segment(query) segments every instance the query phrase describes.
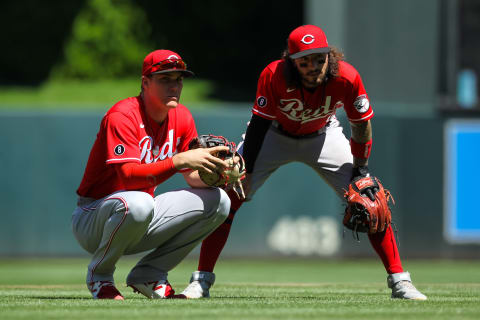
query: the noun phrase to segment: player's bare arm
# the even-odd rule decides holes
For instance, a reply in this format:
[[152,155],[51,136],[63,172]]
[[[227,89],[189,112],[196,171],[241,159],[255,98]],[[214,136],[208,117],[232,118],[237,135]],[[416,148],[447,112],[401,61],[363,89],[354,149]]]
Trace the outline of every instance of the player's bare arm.
[[[369,142],[372,138],[372,129],[370,120],[364,122],[358,122],[354,123],[352,122],[350,123],[351,127],[352,139],[359,143],[365,143]],[[365,159],[354,157],[353,163],[354,167],[367,166],[368,164],[368,158],[363,158]]]
[[204,188],[208,187],[208,185],[204,183],[201,179],[199,175],[198,170],[194,170],[196,171],[189,171],[182,173],[185,180],[190,187],[195,188]]
[[195,170],[203,170],[209,173],[213,173],[214,170],[218,168],[222,170],[228,166],[226,162],[213,155],[219,152],[223,151],[225,152],[229,150],[227,146],[216,146],[218,147],[206,148],[202,148],[190,150],[177,154],[172,158],[175,168],[180,170],[181,169],[187,168]]

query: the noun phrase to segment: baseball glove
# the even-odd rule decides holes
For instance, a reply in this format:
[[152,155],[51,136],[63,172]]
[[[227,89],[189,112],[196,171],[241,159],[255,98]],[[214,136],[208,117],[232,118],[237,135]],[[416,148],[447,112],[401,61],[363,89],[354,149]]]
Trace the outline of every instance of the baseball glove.
[[356,233],[358,241],[358,232],[368,233],[371,234],[384,231],[391,223],[392,218],[389,203],[390,199],[394,205],[394,200],[389,191],[387,191],[376,177],[368,176],[359,176],[352,181],[345,192],[344,196],[347,202],[343,223],[346,227]]
[[229,142],[225,137],[212,135],[209,135],[201,135],[192,140],[189,145],[189,149],[202,148],[209,148],[217,146],[225,146],[229,147],[229,150],[225,152],[220,152],[214,156],[216,156],[227,162],[228,166],[222,171],[217,170],[210,173],[199,169],[199,175],[201,179],[206,185],[228,189],[232,188],[240,199],[244,199],[245,195],[241,181],[245,176],[245,162],[242,156],[237,152],[235,142]]

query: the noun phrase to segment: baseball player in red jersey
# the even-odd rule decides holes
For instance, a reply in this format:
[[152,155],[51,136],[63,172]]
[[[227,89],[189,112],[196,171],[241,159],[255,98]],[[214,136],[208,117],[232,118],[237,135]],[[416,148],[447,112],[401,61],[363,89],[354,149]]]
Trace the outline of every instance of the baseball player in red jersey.
[[[243,183],[247,199],[251,199],[255,193],[275,170],[281,166],[294,161],[302,162],[310,167],[335,190],[339,197],[343,199],[344,190],[355,177],[369,175],[367,164],[372,144],[372,132],[370,120],[374,114],[360,76],[355,68],[343,60],[343,54],[328,45],[324,32],[318,26],[307,25],[299,27],[292,31],[288,38],[288,46],[281,59],[268,64],[259,77],[255,103],[252,110],[253,115],[247,128],[244,140],[240,145],[240,150],[246,162],[246,177]],[[190,298],[209,297],[209,289],[215,280],[213,269],[227,239],[235,213],[240,208],[242,201],[231,195],[231,207],[229,217],[219,228],[203,241],[198,268],[193,274],[189,285],[182,293]],[[412,285],[409,273],[403,271],[393,232],[391,226],[385,232],[368,235],[373,247],[380,257],[388,273],[387,282],[394,298],[425,300],[425,296]],[[352,135],[350,141],[347,140],[335,115],[338,108],[344,109],[350,123]]]
[[[128,98],[117,103],[103,117],[97,137],[91,151],[82,181],[78,189],[78,203],[72,217],[73,232],[80,245],[94,256],[88,267],[86,283],[94,299],[124,299],[114,284],[114,272],[116,263],[121,256],[149,251],[129,273],[126,282],[133,290],[151,298],[180,298],[185,296],[175,294],[167,279],[168,271],[175,267],[191,250],[226,219],[230,206],[229,198],[223,189],[206,187],[199,178],[197,169],[209,172],[228,166],[224,161],[211,155],[229,148],[224,146],[202,149],[188,150],[189,142],[198,134],[190,111],[179,103],[184,77],[193,74],[178,54],[168,50],[157,50],[147,55],[143,63],[142,80],[142,90],[139,96]],[[180,171],[191,188],[173,191],[154,196],[155,187]]]

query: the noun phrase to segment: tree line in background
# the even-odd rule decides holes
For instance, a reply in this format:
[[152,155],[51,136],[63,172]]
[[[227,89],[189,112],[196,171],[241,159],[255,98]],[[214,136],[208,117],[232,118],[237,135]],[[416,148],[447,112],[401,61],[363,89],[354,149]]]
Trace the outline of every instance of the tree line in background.
[[0,85],[38,85],[50,78],[61,79],[88,79],[139,77],[143,58],[152,49],[167,48],[179,52],[198,77],[211,80],[215,83],[215,97],[228,100],[250,100],[254,96],[257,77],[265,65],[278,57],[285,46],[288,33],[296,26],[302,24],[303,10],[302,2],[279,0],[229,2],[217,0],[194,1],[114,0],[93,0],[47,1],[22,0],[1,2],[0,7],[0,26],[3,31],[3,48],[0,52],[1,73]]

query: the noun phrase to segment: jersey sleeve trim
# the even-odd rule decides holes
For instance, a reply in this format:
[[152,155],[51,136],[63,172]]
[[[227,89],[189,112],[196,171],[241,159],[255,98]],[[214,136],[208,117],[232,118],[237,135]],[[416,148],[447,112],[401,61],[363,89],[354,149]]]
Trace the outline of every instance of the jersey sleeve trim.
[[374,114],[373,110],[369,110],[371,111],[365,116],[361,118],[357,119],[350,119],[349,117],[349,121],[352,122],[360,122],[368,120],[372,118]]
[[123,158],[119,159],[110,159],[106,160],[106,163],[115,163],[127,161],[134,160],[140,163],[140,159],[138,158]]
[[254,108],[252,109],[252,113],[253,113],[262,117],[267,118],[270,120],[276,119],[276,116],[268,115],[270,114],[263,113]]

